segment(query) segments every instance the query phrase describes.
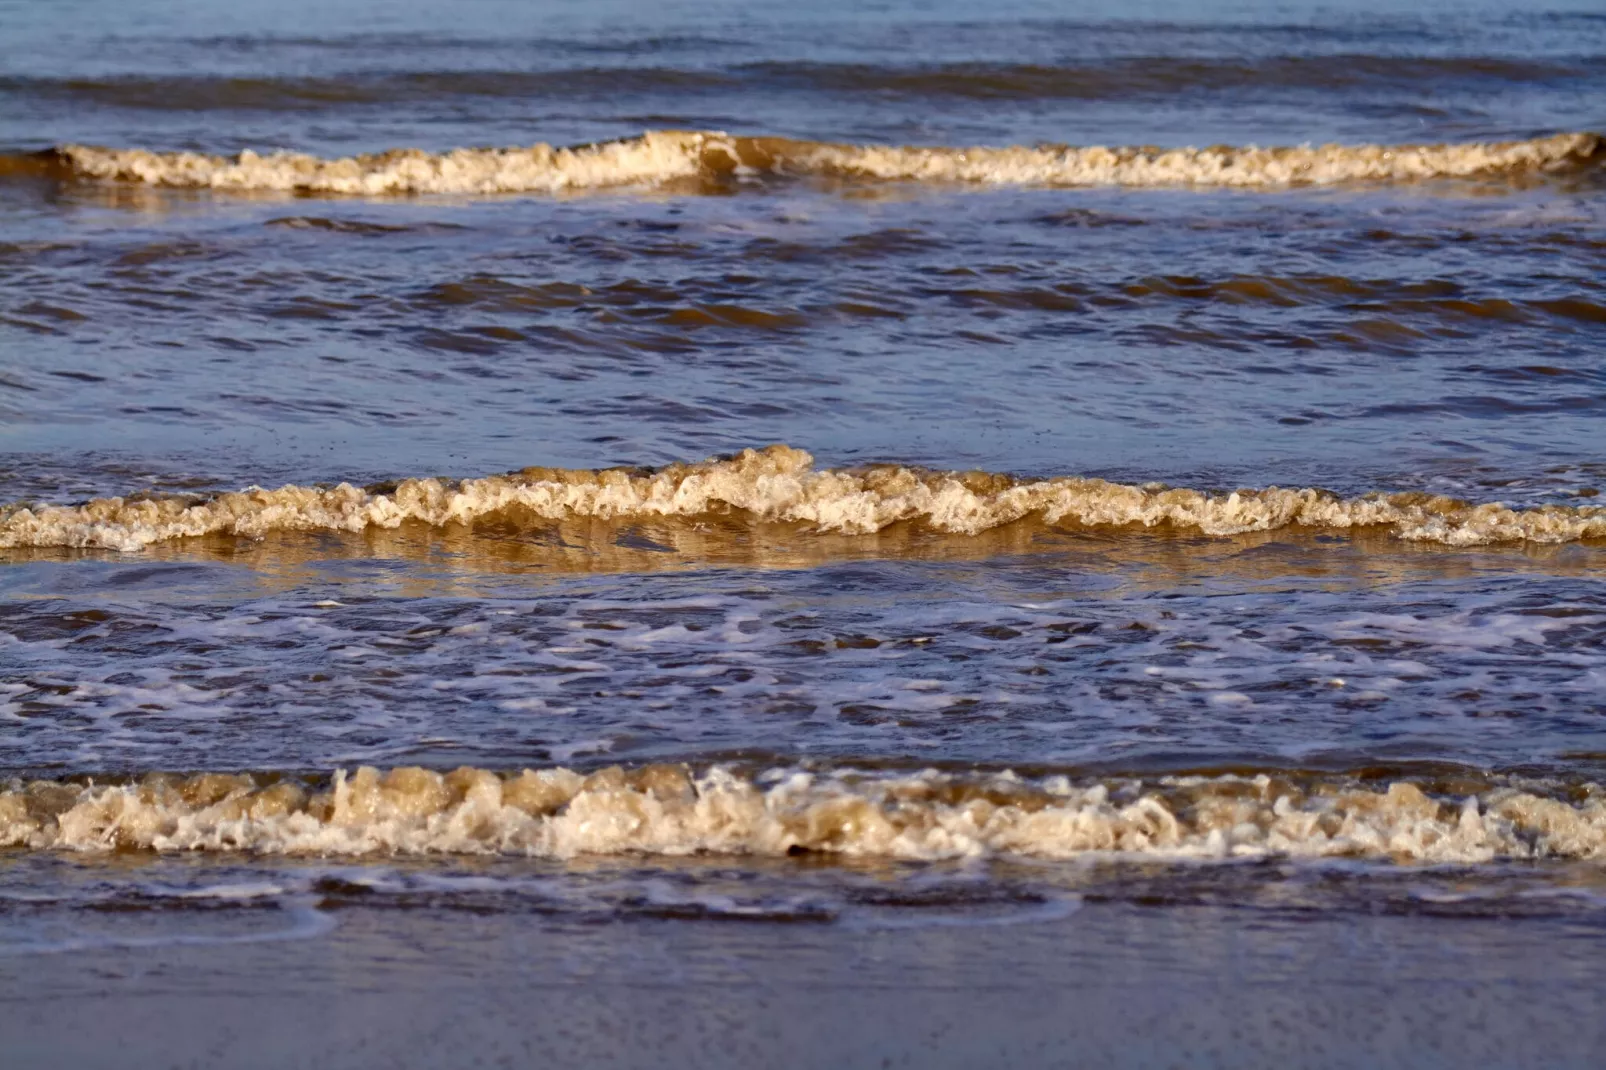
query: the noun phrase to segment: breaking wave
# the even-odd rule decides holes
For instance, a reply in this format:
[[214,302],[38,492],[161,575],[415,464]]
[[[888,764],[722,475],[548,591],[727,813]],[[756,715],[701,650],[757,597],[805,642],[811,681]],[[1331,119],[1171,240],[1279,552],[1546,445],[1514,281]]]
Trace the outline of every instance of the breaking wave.
[[627,520],[728,514],[753,521],[805,524],[819,531],[861,536],[909,521],[951,534],[973,535],[1032,516],[1057,525],[1173,527],[1220,536],[1298,526],[1331,529],[1378,528],[1407,540],[1464,546],[1524,541],[1554,543],[1606,538],[1606,507],[1546,505],[1525,510],[1408,492],[1344,498],[1322,490],[1273,488],[1217,493],[1152,484],[1137,486],[1079,477],[1024,480],[988,472],[946,473],[892,465],[845,470],[815,469],[809,453],[778,444],[726,458],[654,469],[567,470],[542,468],[461,481],[421,477],[362,489],[351,485],[256,488],[204,497],[105,498],[70,506],[16,504],[0,509],[0,548],[92,548],[133,551],[167,540],[214,535],[256,537],[283,531],[358,532],[416,522],[442,527],[494,516],[543,524],[576,517]]
[[466,766],[445,774],[419,768],[340,770],[324,785],[250,774],[160,775],[116,786],[56,781],[15,782],[0,794],[0,846],[74,850],[239,851],[278,854],[351,855],[394,853],[510,854],[562,858],[591,854],[685,855],[703,853],[776,856],[804,852],[870,858],[931,859],[997,856],[1071,858],[1093,852],[1185,858],[1346,856],[1385,861],[1471,864],[1504,859],[1606,858],[1606,795],[1593,783],[1557,790],[1469,781],[1376,783],[1338,775],[1175,777],[1076,784],[1063,775],[1027,780],[1011,774],[893,774],[844,769],[811,772],[779,769],[751,776],[728,766],[654,765],[628,770],[616,766],[586,775],[562,767],[509,775]]
[[714,132],[653,131],[631,139],[572,147],[462,148],[438,154],[411,149],[334,159],[284,152],[261,154],[247,150],[234,157],[69,145],[52,151],[43,161],[75,177],[179,187],[366,195],[551,193],[747,174],[842,177],[856,180],[988,185],[1177,187],[1182,186],[1266,188],[1358,182],[1389,182],[1549,171],[1588,163],[1602,155],[1602,139],[1594,133],[1566,133],[1530,140],[1452,144],[1194,148],[1027,146],[996,148],[851,145],[768,137],[742,137]]

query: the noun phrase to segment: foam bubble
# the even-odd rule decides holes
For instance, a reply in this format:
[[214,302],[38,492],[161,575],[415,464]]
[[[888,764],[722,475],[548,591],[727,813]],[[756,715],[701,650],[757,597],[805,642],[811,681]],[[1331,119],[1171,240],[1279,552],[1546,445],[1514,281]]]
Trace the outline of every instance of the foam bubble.
[[1176,527],[1222,536],[1301,525],[1329,529],[1384,528],[1407,540],[1466,546],[1522,541],[1559,543],[1606,537],[1606,507],[1544,506],[1517,510],[1498,503],[1477,504],[1419,493],[1381,494],[1344,498],[1316,489],[1271,488],[1214,494],[1192,489],[1129,485],[1073,476],[1029,482],[991,473],[944,473],[893,466],[816,471],[809,453],[780,444],[729,458],[657,469],[568,470],[533,468],[513,474],[457,481],[421,477],[373,488],[286,485],[275,490],[257,488],[200,499],[183,497],[105,498],[74,506],[10,506],[0,511],[0,547],[100,548],[132,552],[165,540],[212,535],[259,537],[275,531],[362,531],[415,521],[437,526],[468,523],[492,515],[548,522],[577,517],[632,519],[687,517],[734,511],[756,521],[799,523],[827,533],[869,534],[902,522],[919,522],[943,532],[971,536],[1034,515],[1054,525]]
[[849,769],[821,772],[778,770],[754,776],[720,765],[698,774],[685,766],[657,765],[628,770],[616,766],[587,775],[561,767],[503,775],[469,766],[444,774],[416,767],[336,773],[327,789],[245,775],[151,776],[137,783],[101,786],[39,781],[0,792],[0,845],[85,852],[126,849],[328,855],[407,854],[508,854],[555,858],[616,854],[683,855],[702,853],[778,856],[803,851],[853,857],[923,860],[999,856],[1063,859],[1096,854],[1218,859],[1275,855],[1472,864],[1504,859],[1606,858],[1606,794],[1593,784],[1572,787],[1558,797],[1535,785],[1466,784],[1430,791],[1403,779],[1382,787],[1345,777],[1188,777],[1075,785],[1064,775],[1029,781],[1010,774],[877,774]]
[[739,173],[844,176],[860,180],[991,185],[1165,187],[1169,186],[1276,187],[1368,181],[1390,182],[1548,170],[1588,162],[1600,153],[1600,137],[1587,131],[1519,141],[1447,144],[1192,148],[1031,146],[987,147],[910,147],[838,144],[769,137],[737,137],[718,132],[650,131],[636,138],[568,148],[539,144],[525,148],[461,148],[437,154],[411,149],[334,159],[284,152],[260,154],[247,150],[234,157],[69,145],[57,149],[57,158],[76,176],[180,187],[369,195],[543,193],[661,183],[677,179]]

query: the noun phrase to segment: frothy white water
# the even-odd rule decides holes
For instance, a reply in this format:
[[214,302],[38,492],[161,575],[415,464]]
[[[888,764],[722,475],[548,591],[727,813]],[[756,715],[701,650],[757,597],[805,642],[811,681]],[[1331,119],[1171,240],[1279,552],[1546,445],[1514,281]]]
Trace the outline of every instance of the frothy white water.
[[1583,163],[1600,154],[1600,137],[1591,133],[1566,133],[1531,140],[1453,144],[1195,148],[1027,146],[997,148],[852,145],[707,132],[651,131],[633,139],[567,148],[541,144],[525,148],[462,148],[437,154],[411,149],[334,159],[284,152],[263,154],[247,151],[233,157],[66,145],[56,155],[78,176],[180,187],[373,195],[543,193],[659,183],[684,178],[741,172],[845,176],[863,180],[992,185],[1165,187],[1169,186],[1274,187],[1367,181],[1388,182],[1546,170]]
[[776,169],[840,174],[881,180],[1005,185],[1166,187],[1171,186],[1267,187],[1460,177],[1545,169],[1589,159],[1599,151],[1599,137],[1586,132],[1523,141],[1419,145],[1337,145],[1281,147],[1221,146],[1207,148],[1095,147],[922,148],[781,143],[774,152]]
[[718,765],[698,776],[685,767],[661,765],[626,771],[616,766],[587,776],[559,767],[506,777],[468,766],[444,775],[418,768],[337,772],[329,789],[315,793],[291,782],[264,783],[246,775],[153,776],[131,786],[89,786],[43,781],[0,791],[0,845],[69,850],[243,851],[280,854],[471,853],[566,858],[589,854],[684,855],[698,853],[777,855],[806,851],[860,857],[932,859],[1004,855],[1062,858],[1105,852],[1166,857],[1347,856],[1378,860],[1477,863],[1501,859],[1606,857],[1606,795],[1593,784],[1573,789],[1567,801],[1519,788],[1482,785],[1463,795],[1431,793],[1405,780],[1377,789],[1338,778],[1303,782],[1272,776],[1168,779],[1076,786],[1063,776],[1027,781],[1010,774],[979,775],[774,772],[754,779]]
[[707,134],[654,131],[635,139],[563,149],[544,144],[514,149],[465,148],[438,154],[404,148],[378,154],[331,159],[286,152],[260,154],[247,150],[233,157],[68,145],[58,151],[77,175],[167,186],[269,191],[298,191],[362,195],[542,193],[655,183],[699,174]]
[[0,512],[0,547],[79,547],[134,551],[164,540],[212,535],[259,537],[275,531],[359,531],[416,521],[438,526],[522,513],[543,521],[580,517],[631,519],[690,517],[735,510],[755,520],[808,524],[827,532],[866,535],[900,522],[920,522],[945,533],[972,535],[1034,515],[1051,524],[1181,527],[1217,536],[1297,526],[1335,529],[1386,528],[1402,539],[1466,546],[1525,540],[1550,543],[1606,538],[1606,507],[1548,506],[1517,510],[1498,503],[1475,504],[1422,494],[1375,494],[1345,499],[1317,489],[1272,488],[1219,494],[1070,477],[1027,482],[989,473],[938,473],[893,466],[848,470],[815,470],[810,454],[788,446],[773,446],[727,458],[648,471],[528,469],[513,474],[452,482],[433,478],[403,480],[391,489],[287,485],[275,490],[255,488],[208,498],[99,499],[77,506],[10,506]]

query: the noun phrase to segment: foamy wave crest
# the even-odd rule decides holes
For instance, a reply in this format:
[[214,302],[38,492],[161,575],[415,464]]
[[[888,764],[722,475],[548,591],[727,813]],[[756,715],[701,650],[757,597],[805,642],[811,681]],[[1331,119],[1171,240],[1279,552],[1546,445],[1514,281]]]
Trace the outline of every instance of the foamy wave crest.
[[1162,187],[1167,186],[1268,187],[1370,181],[1385,182],[1551,170],[1591,161],[1603,151],[1599,135],[1571,132],[1532,140],[1454,144],[1195,148],[1024,146],[988,148],[849,145],[766,137],[738,137],[716,132],[652,131],[632,139],[566,148],[540,144],[526,148],[465,148],[437,154],[410,149],[336,159],[282,152],[263,154],[247,151],[233,157],[68,145],[56,150],[57,158],[76,176],[182,187],[372,195],[542,193],[661,183],[677,179],[745,173],[840,176],[863,180],[993,185]]
[[260,154],[247,150],[233,157],[68,145],[56,151],[76,176],[179,187],[372,195],[440,194],[545,193],[658,183],[700,174],[704,154],[712,151],[710,134],[652,131],[638,138],[570,148],[545,145],[505,149],[462,148],[438,155],[408,148],[376,154],[330,159],[285,152]]
[[1057,525],[1175,527],[1221,536],[1299,525],[1327,529],[1384,528],[1404,539],[1462,546],[1521,541],[1556,543],[1606,538],[1606,507],[1546,506],[1522,510],[1413,493],[1342,498],[1317,489],[1272,488],[1219,494],[1156,485],[1136,486],[1074,476],[1029,482],[991,473],[944,473],[893,466],[816,471],[809,453],[779,444],[728,458],[656,469],[569,470],[533,468],[512,474],[454,481],[428,478],[369,488],[288,485],[274,490],[256,488],[200,499],[179,497],[105,498],[74,506],[11,505],[0,511],[0,548],[93,548],[134,551],[165,540],[214,535],[257,537],[280,531],[362,531],[370,527],[393,528],[410,521],[438,526],[465,524],[490,516],[544,523],[578,517],[630,520],[732,514],[755,521],[805,524],[823,532],[866,535],[901,522],[916,522],[946,533],[972,535],[1032,516]]
[[1300,780],[1276,776],[1183,778],[1076,785],[1063,776],[1028,781],[1008,773],[963,775],[777,771],[752,777],[718,765],[698,774],[684,766],[657,765],[628,771],[614,766],[588,776],[560,767],[506,776],[468,766],[443,774],[419,768],[338,772],[323,791],[293,781],[243,775],[161,776],[112,787],[38,780],[0,792],[0,846],[80,850],[232,851],[328,855],[391,853],[511,854],[561,858],[590,854],[684,855],[697,853],[779,855],[803,851],[862,857],[933,859],[998,855],[1069,858],[1094,852],[1172,857],[1348,856],[1382,860],[1469,863],[1532,858],[1606,858],[1606,796],[1594,784],[1574,788],[1566,800],[1515,787],[1489,786],[1458,796],[1400,780],[1381,788],[1337,777]]

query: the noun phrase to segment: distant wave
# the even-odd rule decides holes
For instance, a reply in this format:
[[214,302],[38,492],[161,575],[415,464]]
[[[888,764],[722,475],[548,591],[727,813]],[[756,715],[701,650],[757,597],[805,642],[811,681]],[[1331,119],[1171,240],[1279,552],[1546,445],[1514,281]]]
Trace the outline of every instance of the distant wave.
[[534,468],[512,474],[457,481],[423,478],[369,488],[288,485],[274,490],[256,488],[208,497],[107,498],[70,506],[15,504],[0,510],[0,548],[96,548],[132,551],[166,540],[213,535],[257,537],[278,531],[360,531],[417,522],[441,526],[495,516],[532,518],[539,523],[578,517],[613,519],[692,518],[723,511],[765,521],[810,525],[822,532],[867,534],[910,521],[955,535],[973,535],[1032,516],[1060,525],[1181,528],[1221,536],[1295,526],[1339,530],[1381,527],[1404,539],[1459,547],[1521,541],[1559,543],[1606,538],[1606,507],[1546,506],[1517,510],[1498,503],[1476,504],[1418,493],[1374,494],[1346,499],[1318,489],[1269,489],[1215,493],[1156,485],[1136,486],[1074,476],[1031,481],[992,473],[944,473],[889,465],[847,470],[814,469],[812,456],[789,446],[773,446],[723,459],[656,469],[569,470]]
[[795,853],[918,860],[988,856],[1071,858],[1091,854],[1210,859],[1281,856],[1472,864],[1508,859],[1606,858],[1606,803],[1597,792],[1556,790],[1556,785],[1395,780],[1385,784],[1345,775],[1178,777],[1075,782],[1065,775],[1026,779],[1007,773],[879,773],[848,768],[807,772],[781,769],[757,777],[736,768],[659,765],[590,773],[557,767],[506,774],[466,766],[444,774],[420,768],[339,770],[325,785],[254,774],[153,775],[125,785],[36,780],[0,789],[0,847],[86,851],[137,850],[332,855],[397,854],[508,854],[561,858],[592,854],[687,855],[701,853],[779,856]]
[[1519,84],[1599,83],[1606,56],[1582,55],[1542,59],[1470,55],[1434,56],[1335,54],[1231,58],[1136,56],[1063,64],[992,62],[900,64],[775,61],[689,66],[627,64],[539,69],[408,70],[332,75],[245,76],[160,74],[84,77],[0,76],[0,94],[150,111],[298,111],[336,106],[438,101],[451,98],[576,99],[599,94],[893,94],[903,98],[994,101],[1069,100],[1157,100],[1206,91],[1326,91],[1385,87],[1398,90],[1453,88],[1493,91]]
[[552,193],[742,175],[813,176],[872,181],[975,185],[1271,188],[1361,182],[1394,182],[1554,171],[1597,162],[1603,153],[1602,137],[1590,132],[1566,133],[1531,140],[1448,144],[1198,148],[1019,146],[999,148],[854,145],[767,137],[741,137],[715,132],[652,131],[635,138],[573,147],[463,148],[437,154],[411,149],[333,159],[300,154],[243,152],[233,157],[68,145],[31,158],[9,157],[0,170],[52,169],[68,177],[177,187],[363,195]]

